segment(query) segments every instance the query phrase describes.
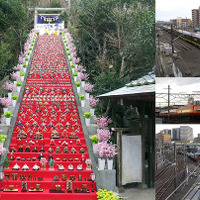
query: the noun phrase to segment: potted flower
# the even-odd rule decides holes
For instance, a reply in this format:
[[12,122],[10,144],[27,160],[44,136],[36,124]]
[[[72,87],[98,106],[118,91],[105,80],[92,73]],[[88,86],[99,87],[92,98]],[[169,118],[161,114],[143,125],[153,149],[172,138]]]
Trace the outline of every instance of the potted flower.
[[70,65],[72,65],[72,58],[69,58]]
[[12,103],[10,98],[7,98],[3,97],[5,98],[0,98],[0,101],[3,106],[4,106],[3,111],[4,109],[4,113],[8,111],[8,108],[6,108],[12,104],[10,103]]
[[101,141],[108,141],[111,137],[111,133],[108,128],[103,128],[105,129],[97,129],[98,139]]
[[90,84],[91,83],[86,83],[84,87],[84,88],[86,92],[86,99],[89,99],[89,93],[93,91],[94,85]]
[[95,116],[93,118],[96,122],[98,126],[98,127],[102,129],[106,127],[113,122],[112,121],[110,118],[102,116],[98,118]]
[[25,73],[23,72],[20,73],[21,81],[24,81],[24,77]]
[[11,117],[11,112],[10,111],[6,111],[4,114],[4,115],[6,118],[6,125],[10,125],[11,118],[12,116]]
[[81,83],[79,82],[76,83],[77,91],[79,93],[80,93],[80,89]]
[[105,154],[105,150],[107,147],[107,143],[105,142],[99,142],[98,145],[98,156],[99,154],[98,163],[98,169],[100,170],[104,170],[105,168],[105,157],[104,159]]
[[80,95],[81,105],[81,107],[84,107],[85,105],[85,96],[84,95]]
[[11,75],[11,76],[14,81],[14,85],[16,85],[17,80],[20,78],[20,74],[17,72],[14,73],[14,71]]
[[78,77],[77,72],[74,72],[73,75],[75,83],[77,80],[77,75]]
[[28,57],[25,57],[26,65],[28,65]]
[[5,84],[5,88],[8,92],[8,96],[10,99],[12,95],[12,91],[13,91],[15,87],[13,83],[7,81]]
[[19,80],[16,84],[17,88],[17,91],[20,92],[21,86],[21,82]]
[[12,97],[12,102],[14,107],[16,104],[17,99],[18,99],[17,95],[14,94]]
[[97,153],[98,142],[99,140],[97,136],[95,135],[94,134],[91,138],[91,142],[93,147],[93,152],[96,153]]
[[74,73],[75,67],[75,65],[73,63],[70,68],[72,69],[72,73]]
[[91,105],[90,111],[92,114],[93,116],[94,114],[94,107],[96,106],[99,101],[99,99],[96,99],[92,97],[88,99],[90,100],[89,101],[90,107]]
[[93,114],[89,112],[85,112],[84,114],[85,118],[86,126],[89,126],[90,122],[90,118],[92,115]]
[[105,157],[107,158],[108,170],[112,170],[113,168],[113,159],[116,154],[117,156],[117,148],[115,144],[107,144],[107,148],[105,152]]
[[43,157],[40,159],[40,163],[42,167],[41,166],[41,170],[46,170],[46,167],[47,161],[45,157]]
[[88,80],[89,76],[89,74],[84,73],[80,72],[78,75],[78,76],[81,81],[82,88],[83,87],[85,86],[85,81]]
[[25,73],[26,73],[26,69],[27,65],[25,64],[22,65],[24,72]]

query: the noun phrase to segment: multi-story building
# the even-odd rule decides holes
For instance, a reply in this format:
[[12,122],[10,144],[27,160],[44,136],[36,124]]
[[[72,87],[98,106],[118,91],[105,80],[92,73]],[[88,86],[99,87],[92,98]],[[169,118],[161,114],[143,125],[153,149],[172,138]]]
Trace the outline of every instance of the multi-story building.
[[158,136],[158,143],[161,144],[168,142],[172,141],[171,140],[171,136],[172,135],[168,134],[159,133]]
[[180,18],[180,17],[176,19],[172,19],[171,18],[170,23],[173,24],[174,29],[175,28],[184,29],[190,27],[191,27],[191,19],[184,18]]
[[200,26],[200,6],[199,9],[193,9],[192,12],[192,23],[194,28],[199,28]]
[[171,135],[171,129],[164,129],[160,131],[160,133],[165,134]]
[[189,141],[193,140],[193,129],[191,127],[187,126],[180,126],[180,140],[183,141]]
[[200,143],[200,134],[198,134],[198,136],[194,138],[194,141],[192,142],[196,143]]
[[179,141],[180,139],[180,128],[173,128],[172,131],[171,140],[175,141]]

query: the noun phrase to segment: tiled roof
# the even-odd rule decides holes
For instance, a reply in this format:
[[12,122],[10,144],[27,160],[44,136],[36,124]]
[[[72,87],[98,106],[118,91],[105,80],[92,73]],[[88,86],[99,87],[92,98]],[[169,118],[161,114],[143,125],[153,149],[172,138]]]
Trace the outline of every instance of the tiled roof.
[[155,74],[152,72],[151,72],[147,75],[143,76],[143,77],[133,81],[127,84],[123,87],[98,96],[100,98],[112,96],[119,96],[132,95],[136,94],[134,95],[149,93],[155,93]]

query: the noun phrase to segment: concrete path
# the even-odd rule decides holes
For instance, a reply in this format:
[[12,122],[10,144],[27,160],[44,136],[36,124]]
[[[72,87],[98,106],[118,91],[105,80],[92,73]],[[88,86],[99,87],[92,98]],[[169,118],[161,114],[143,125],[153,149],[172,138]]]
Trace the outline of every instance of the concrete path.
[[132,188],[130,189],[126,189],[124,193],[120,193],[119,195],[120,197],[124,197],[124,200],[155,200],[155,190],[154,188],[148,189],[144,189]]

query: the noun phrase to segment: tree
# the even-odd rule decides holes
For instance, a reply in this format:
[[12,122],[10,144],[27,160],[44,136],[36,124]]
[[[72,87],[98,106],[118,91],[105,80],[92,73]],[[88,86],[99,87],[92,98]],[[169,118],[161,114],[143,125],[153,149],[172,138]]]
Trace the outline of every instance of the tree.
[[23,5],[20,1],[16,0],[0,0],[0,37],[1,41],[0,46],[0,62],[1,66],[0,71],[0,79],[4,78],[5,75],[10,73],[12,71],[12,67],[17,63],[17,59],[19,55],[20,51],[22,51],[23,47],[23,45],[28,35],[29,34],[26,33],[30,31],[31,23],[29,19],[28,15]]
[[98,74],[107,73],[109,70],[109,66],[113,66],[113,70],[118,74],[120,78],[127,76],[131,79],[137,78],[137,72],[144,71],[144,74],[151,70],[154,64],[155,43],[154,38],[154,29],[155,25],[154,12],[154,0],[142,1],[137,0],[133,1],[127,0],[120,1],[116,0],[83,0],[73,4],[69,18],[72,26],[68,28],[72,32],[73,36],[76,40],[76,45],[78,46],[79,54],[82,57],[83,63],[87,67],[89,71],[93,70]]

